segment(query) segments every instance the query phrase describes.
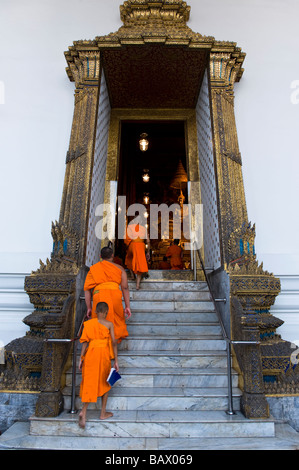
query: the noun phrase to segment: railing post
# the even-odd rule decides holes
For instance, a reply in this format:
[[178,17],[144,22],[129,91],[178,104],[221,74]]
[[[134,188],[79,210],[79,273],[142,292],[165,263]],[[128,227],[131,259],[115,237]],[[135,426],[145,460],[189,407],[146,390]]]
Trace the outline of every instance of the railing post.
[[[43,340],[47,343],[68,343],[73,342],[72,361],[72,372],[71,395],[71,408],[69,411],[70,414],[75,414],[79,410],[76,410],[75,402],[76,398],[76,381],[77,359],[77,341],[80,337],[82,332],[84,321],[86,320],[86,316],[84,314],[77,336],[72,339],[64,338],[50,338]],[[80,297],[80,300],[83,300],[85,298]]]
[[73,342],[73,350],[72,369],[72,380],[71,399],[71,408],[69,412],[69,413],[74,414],[78,413],[77,412],[75,405],[76,393],[76,377],[77,349],[77,343],[76,338]]
[[233,415],[237,413],[234,412],[233,405],[233,399],[232,382],[232,378],[231,357],[231,343],[229,340],[226,342],[227,346],[226,348],[227,354],[227,370],[228,390],[228,410],[225,412],[229,415]]
[[234,415],[235,413],[233,409],[233,402],[232,383],[232,379],[231,356],[231,342],[229,337],[227,333],[220,314],[217,307],[217,302],[225,302],[226,304],[227,299],[215,299],[212,290],[207,274],[201,254],[198,249],[198,254],[201,267],[204,273],[205,278],[209,289],[210,294],[212,298],[215,309],[221,328],[223,338],[226,342],[227,363],[228,399],[228,410],[225,412],[229,415]]
[[197,266],[196,253],[195,244],[194,242],[193,249],[193,265],[194,277],[194,281],[198,280],[197,279]]
[[243,391],[241,401],[241,409],[244,415],[248,418],[269,418],[269,406],[265,394],[263,377],[261,351],[260,350],[260,334],[258,326],[252,319],[254,312],[248,313],[244,311],[240,302],[234,295],[231,300],[232,310],[232,330],[235,337],[241,338],[240,341],[234,340],[232,342],[238,363],[243,375]]

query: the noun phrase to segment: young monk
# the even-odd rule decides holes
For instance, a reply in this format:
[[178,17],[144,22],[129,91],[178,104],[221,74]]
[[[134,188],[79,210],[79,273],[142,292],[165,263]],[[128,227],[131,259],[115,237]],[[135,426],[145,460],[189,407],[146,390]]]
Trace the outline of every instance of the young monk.
[[[107,320],[113,322],[115,337],[118,343],[128,335],[125,319],[131,317],[129,290],[127,276],[125,269],[121,266],[113,262],[114,255],[112,249],[108,247],[104,247],[101,251],[101,261],[91,266],[86,278],[84,285],[85,297],[88,318],[96,318],[96,306],[98,302],[106,302],[110,308],[107,316]],[[125,302],[125,311],[122,302],[122,294]]]
[[113,416],[111,412],[106,412],[106,408],[109,390],[112,388],[107,381],[111,368],[111,359],[114,359],[114,367],[118,372],[117,344],[114,333],[114,328],[112,323],[106,320],[108,309],[107,303],[103,302],[99,302],[96,307],[96,318],[84,322],[84,326],[80,341],[82,347],[79,368],[82,372],[82,379],[80,389],[80,395],[83,405],[82,409],[79,415],[79,426],[85,429],[86,421],[86,413],[89,403],[96,402],[98,397],[102,397],[102,407],[100,417],[103,420]]
[[166,253],[166,257],[171,259],[170,260],[171,270],[178,270],[183,269],[183,263],[182,259],[183,255],[183,251],[181,247],[177,246],[179,245],[179,240],[175,238],[174,243],[174,244],[169,247]]

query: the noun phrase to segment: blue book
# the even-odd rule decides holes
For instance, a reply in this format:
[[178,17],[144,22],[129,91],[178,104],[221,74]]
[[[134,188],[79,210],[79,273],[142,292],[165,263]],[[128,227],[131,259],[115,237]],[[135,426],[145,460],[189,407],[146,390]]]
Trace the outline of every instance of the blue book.
[[107,382],[112,386],[121,378],[120,374],[113,368],[112,367],[109,375],[107,379]]

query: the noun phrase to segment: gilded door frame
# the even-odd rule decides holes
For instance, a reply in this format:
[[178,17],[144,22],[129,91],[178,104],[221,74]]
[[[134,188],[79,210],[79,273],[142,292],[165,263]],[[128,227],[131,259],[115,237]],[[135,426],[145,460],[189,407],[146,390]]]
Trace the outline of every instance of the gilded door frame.
[[[118,180],[119,157],[120,153],[121,122],[127,120],[134,120],[138,121],[143,120],[174,120],[184,121],[185,125],[186,160],[188,179],[191,183],[191,191],[189,197],[189,202],[192,209],[195,204],[201,204],[199,165],[199,158],[197,140],[196,109],[137,109],[113,108],[111,111],[108,144],[104,204],[109,205],[114,202],[110,200],[111,191],[110,190],[110,183]],[[194,221],[192,217],[191,224],[191,228],[194,227]]]

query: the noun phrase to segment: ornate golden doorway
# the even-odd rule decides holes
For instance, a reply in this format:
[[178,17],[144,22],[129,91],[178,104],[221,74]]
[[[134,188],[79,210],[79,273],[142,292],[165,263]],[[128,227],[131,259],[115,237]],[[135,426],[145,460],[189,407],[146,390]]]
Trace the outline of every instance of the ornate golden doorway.
[[[107,159],[107,165],[104,203],[108,206],[114,206],[117,213],[115,193],[116,185],[118,195],[127,196],[127,206],[142,201],[149,191],[145,188],[141,189],[138,183],[142,176],[140,172],[151,169],[150,182],[147,186],[154,186],[155,194],[148,194],[154,204],[173,203],[200,203],[199,176],[199,162],[197,146],[196,115],[195,111],[205,71],[208,67],[208,52],[205,48],[197,49],[186,47],[185,42],[173,43],[171,47],[167,47],[162,43],[154,41],[144,42],[141,48],[138,41],[126,42],[119,48],[106,48],[101,51],[102,65],[102,80],[107,88],[111,110]],[[173,242],[173,236],[167,237],[160,232],[158,240],[151,238],[152,260],[150,268],[157,269],[169,244]],[[144,132],[148,134],[150,144],[148,150],[142,154],[142,160],[135,155],[134,144],[138,145],[139,136]],[[161,142],[163,132],[173,135],[168,141],[168,146],[163,153],[157,147],[153,154],[152,142],[158,135]],[[189,269],[191,265],[190,250],[186,235],[182,229],[181,244],[184,249],[184,258],[183,267]],[[126,135],[134,126],[136,134],[129,155],[125,155]],[[119,255],[123,255],[123,250],[118,240],[117,222],[110,221],[110,226],[116,230],[111,237],[118,247]],[[175,188],[170,188],[180,167],[185,174],[184,182]],[[87,253],[95,252],[87,242]],[[182,220],[190,216],[182,213]],[[156,194],[160,185],[160,195]],[[103,233],[102,240],[106,239]]]
[[218,41],[194,32],[187,25],[190,9],[182,0],[151,2],[145,0],[136,2],[130,0],[119,6],[123,25],[117,32],[96,38],[92,41],[76,41],[66,54],[68,76],[76,83],[74,120],[67,162],[66,176],[59,222],[75,233],[77,250],[76,256],[79,266],[92,264],[97,261],[100,248],[99,237],[95,237],[96,216],[95,208],[104,203],[110,205],[116,204],[116,188],[119,176],[120,122],[127,120],[180,120],[185,122],[186,152],[186,171],[192,187],[188,202],[193,205],[203,203],[207,224],[204,220],[205,259],[209,267],[216,268],[227,263],[233,255],[230,251],[229,241],[234,231],[248,222],[242,176],[241,161],[234,120],[233,89],[235,82],[240,80],[243,72],[242,65],[245,55],[235,43]]

